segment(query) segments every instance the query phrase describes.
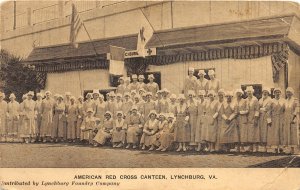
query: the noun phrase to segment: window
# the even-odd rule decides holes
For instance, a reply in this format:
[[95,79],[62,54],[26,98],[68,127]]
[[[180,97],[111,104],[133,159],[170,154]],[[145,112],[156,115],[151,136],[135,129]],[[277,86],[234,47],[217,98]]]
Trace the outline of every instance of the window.
[[[262,96],[262,85],[260,84],[249,84],[245,85],[241,85],[241,89],[244,91],[246,90],[247,86],[252,86],[254,90],[254,96],[258,99],[260,99]],[[245,93],[244,93],[243,97],[245,98],[247,97]]]
[[124,75],[110,75],[109,78],[110,86],[115,87],[117,87],[119,84],[118,80],[120,80],[118,79]]

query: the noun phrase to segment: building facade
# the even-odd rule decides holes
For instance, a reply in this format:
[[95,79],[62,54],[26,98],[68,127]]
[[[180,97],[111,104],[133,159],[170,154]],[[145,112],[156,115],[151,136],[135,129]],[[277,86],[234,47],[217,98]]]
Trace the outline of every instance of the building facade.
[[[135,73],[139,74],[154,73],[160,77],[161,87],[165,87],[176,93],[180,93],[183,88],[183,82],[189,67],[197,69],[215,69],[217,78],[221,81],[222,89],[233,89],[250,85],[256,85],[258,89],[265,86],[284,88],[288,86],[293,86],[299,98],[299,83],[300,79],[298,73],[300,65],[299,51],[300,37],[300,26],[299,22],[300,8],[299,4],[291,2],[264,2],[250,1],[246,2],[234,1],[229,2],[215,1],[183,2],[159,2],[155,1],[145,2],[106,2],[100,1],[76,2],[76,6],[86,28],[80,30],[77,39],[79,44],[77,49],[72,49],[69,44],[70,30],[71,1],[18,2],[9,2],[1,6],[1,47],[23,58],[27,64],[34,64],[45,80],[45,89],[59,93],[70,91],[75,95],[79,95],[90,89],[110,89],[111,85],[106,54],[108,45],[116,45],[124,47],[128,51],[137,50],[140,30],[144,27],[146,39],[145,48],[151,48],[156,49],[156,54],[143,57],[124,59],[128,74]],[[91,48],[96,43],[96,52]]]

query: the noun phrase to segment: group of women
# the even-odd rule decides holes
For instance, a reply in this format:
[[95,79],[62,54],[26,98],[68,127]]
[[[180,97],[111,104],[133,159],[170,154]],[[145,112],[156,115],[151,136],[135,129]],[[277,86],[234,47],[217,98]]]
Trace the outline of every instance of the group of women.
[[[281,88],[273,88],[275,98],[271,98],[271,90],[267,88],[262,88],[262,97],[259,101],[253,94],[254,90],[252,86],[248,86],[245,91],[238,89],[234,91],[226,91],[220,88],[219,82],[216,78],[213,69],[208,72],[210,81],[204,78],[206,74],[204,70],[198,71],[199,79],[194,76],[194,69],[190,68],[184,83],[183,93],[178,95],[172,94],[165,88],[160,91],[153,75],[148,75],[149,83],[145,84],[143,75],[127,77],[123,77],[119,79],[120,84],[115,91],[106,94],[106,102],[103,95],[97,90],[86,94],[86,100],[81,96],[76,98],[67,91],[64,96],[57,94],[52,95],[50,91],[36,94],[36,101],[33,100],[34,92],[29,92],[23,96],[23,101],[18,103],[14,94],[10,94],[8,103],[4,100],[5,94],[0,92],[0,133],[2,142],[10,142],[21,141],[27,143],[33,143],[37,141],[46,142],[80,142],[99,146],[110,144],[115,148],[136,148],[163,151],[171,150],[182,151],[190,150],[211,152],[220,151],[253,152],[273,150],[275,153],[288,152],[293,154],[299,145],[299,118],[298,101],[294,96],[294,91],[290,86],[285,90],[286,98],[281,97],[282,92]],[[245,92],[247,99],[243,98]]]

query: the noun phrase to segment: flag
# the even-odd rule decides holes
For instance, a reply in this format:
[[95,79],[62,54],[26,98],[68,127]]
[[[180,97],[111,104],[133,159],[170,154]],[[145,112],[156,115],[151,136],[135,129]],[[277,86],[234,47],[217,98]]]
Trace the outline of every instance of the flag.
[[283,51],[277,53],[272,55],[271,57],[272,63],[273,80],[273,82],[278,82],[279,78],[279,73],[282,68],[286,65],[288,64],[289,47],[287,46],[285,46]]
[[[140,21],[140,25],[138,33],[138,37],[137,48],[138,54],[144,57],[149,54],[147,49],[145,49],[145,46],[146,44],[150,39],[154,32],[150,22],[145,12],[141,9]],[[153,49],[152,52],[154,51]]]
[[123,75],[125,73],[124,60],[125,48],[113,46],[110,46],[110,50],[109,59],[110,59],[109,72],[111,75]]
[[70,43],[73,44],[74,47],[77,47],[76,40],[76,38],[81,27],[82,27],[83,23],[80,18],[76,8],[74,4],[72,4],[72,13],[71,18],[70,35]]

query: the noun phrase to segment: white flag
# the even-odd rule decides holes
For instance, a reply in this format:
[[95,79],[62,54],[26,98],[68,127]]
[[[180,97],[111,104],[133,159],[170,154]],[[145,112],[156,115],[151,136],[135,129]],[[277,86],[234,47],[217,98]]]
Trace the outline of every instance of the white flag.
[[124,60],[125,48],[118,47],[114,46],[110,46],[110,58],[109,73],[113,75],[123,75],[124,73],[125,68],[124,64]]

